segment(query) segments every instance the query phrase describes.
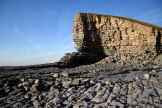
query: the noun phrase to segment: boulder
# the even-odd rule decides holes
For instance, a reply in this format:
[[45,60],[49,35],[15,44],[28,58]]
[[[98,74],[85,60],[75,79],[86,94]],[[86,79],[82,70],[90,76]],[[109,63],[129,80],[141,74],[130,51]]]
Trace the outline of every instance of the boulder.
[[60,76],[58,75],[60,74],[57,73],[53,74],[54,79],[55,78],[58,78]]
[[59,61],[58,63],[57,61],[57,65],[59,65],[61,67],[77,67],[75,66],[90,64],[98,61],[104,58],[102,55],[97,55],[84,52],[75,52],[71,53],[66,53]]

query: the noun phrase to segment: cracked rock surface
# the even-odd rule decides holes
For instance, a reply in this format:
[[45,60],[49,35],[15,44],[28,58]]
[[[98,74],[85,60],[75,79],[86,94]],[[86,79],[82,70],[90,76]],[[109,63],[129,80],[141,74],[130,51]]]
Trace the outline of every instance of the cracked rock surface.
[[86,53],[93,54],[105,57],[106,58],[102,60],[102,62],[113,63],[117,63],[122,65],[135,63],[133,64],[140,64],[138,63],[146,64],[153,63],[156,56],[161,54],[162,52],[162,28],[154,25],[139,21],[138,21],[134,19],[116,16],[87,13],[80,13],[75,16],[74,22],[73,35],[73,39],[76,45],[76,48],[78,52],[82,52]]
[[[14,70],[8,70],[0,72],[0,104],[1,108],[11,107],[18,108],[24,108],[28,107],[39,108],[72,108],[70,107],[78,108],[82,107],[84,108],[88,108],[92,107],[96,108],[103,107],[101,108],[121,107],[125,108],[126,107],[134,108],[135,107],[139,108],[148,107],[152,108],[153,107],[159,108],[162,107],[162,80],[161,76],[162,72],[161,65],[152,65],[144,67],[140,67],[136,66],[136,69],[133,69],[133,66],[127,67],[124,68],[128,70],[128,69],[132,68],[128,73],[119,72],[116,74],[107,74],[114,70],[118,71],[114,68],[117,67],[116,64],[112,64],[102,65],[96,64],[94,65],[87,65],[74,68],[66,68],[62,69],[53,67],[49,68],[40,69],[34,70],[36,69]],[[100,74],[100,72],[108,72],[103,76],[95,76],[91,77],[92,74],[87,74],[94,70],[94,66],[96,68],[96,72]],[[77,70],[82,73],[85,75],[79,77],[79,75],[75,76]],[[146,79],[145,77],[146,73],[150,75],[149,79]],[[57,74],[57,77],[53,77],[53,74]],[[120,67],[121,69],[124,67]],[[65,72],[67,73],[65,76]]]

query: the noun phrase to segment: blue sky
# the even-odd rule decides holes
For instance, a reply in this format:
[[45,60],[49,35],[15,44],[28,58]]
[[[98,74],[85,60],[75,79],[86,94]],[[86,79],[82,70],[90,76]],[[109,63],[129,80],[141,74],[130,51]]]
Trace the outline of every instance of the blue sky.
[[132,18],[153,24],[157,25],[162,27],[162,0],[0,0],[0,66],[10,65],[26,65],[46,63],[51,63],[56,61],[60,59],[65,53],[77,51],[74,49],[75,45],[73,42],[72,37],[73,21],[76,14],[81,12],[92,13],[121,16]]

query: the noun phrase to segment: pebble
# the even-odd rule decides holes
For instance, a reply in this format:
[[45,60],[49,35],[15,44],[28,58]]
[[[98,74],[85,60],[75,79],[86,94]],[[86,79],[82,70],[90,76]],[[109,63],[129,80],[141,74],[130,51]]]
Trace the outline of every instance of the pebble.
[[68,73],[63,72],[61,75],[61,77],[68,77]]
[[29,94],[28,94],[24,95],[25,100],[26,99],[29,99],[30,98]]
[[37,98],[37,96],[33,96],[31,99],[31,101],[33,101],[34,102]]
[[[47,108],[55,107],[57,108],[72,107],[76,108],[81,107],[91,108],[92,107],[97,108],[102,107],[100,108],[119,107],[123,108],[126,107],[162,107],[161,101],[162,97],[162,93],[161,89],[162,85],[161,70],[155,67],[156,72],[152,71],[148,73],[147,71],[132,71],[131,73],[123,75],[115,75],[111,77],[92,78],[73,78],[61,77],[51,81],[47,80],[49,76],[47,75],[49,70],[50,77],[52,76],[51,72],[53,72],[55,68],[52,68],[52,70],[49,69],[45,74],[40,74],[44,77],[37,77],[37,79],[29,78],[18,78],[19,82],[17,82],[17,79],[10,81],[9,80],[0,84],[1,88],[0,89],[0,105],[2,108],[9,107],[16,107],[14,108],[20,107],[20,108],[24,107]],[[77,72],[82,71],[86,71],[79,67]],[[98,68],[96,72],[101,70],[103,68]],[[72,71],[71,72],[75,71],[74,67],[73,69],[68,69]],[[60,69],[57,73],[62,73]],[[16,83],[12,83],[12,81],[16,81]],[[103,71],[104,74],[107,71]],[[112,68],[115,69],[115,67]]]
[[54,79],[55,78],[58,78],[60,76],[58,75],[60,74],[57,73],[53,74]]
[[29,91],[30,87],[29,89],[29,86],[24,86],[24,89],[27,91]]
[[144,78],[148,80],[150,79],[150,74],[144,74]]
[[72,81],[72,85],[79,86],[81,84],[81,80],[80,79],[76,79]]
[[23,82],[25,81],[25,78],[21,78],[20,81]]
[[152,72],[156,73],[157,71],[156,70],[152,70]]
[[40,80],[38,79],[36,79],[34,83],[36,84],[40,83]]
[[34,108],[39,108],[40,104],[38,101],[39,100],[35,100],[33,103],[33,105],[36,107]]
[[26,81],[22,83],[24,87],[25,86],[29,86],[31,84],[27,81]]
[[32,85],[32,87],[30,89],[31,92],[33,92],[37,91],[37,86],[39,85],[36,84]]

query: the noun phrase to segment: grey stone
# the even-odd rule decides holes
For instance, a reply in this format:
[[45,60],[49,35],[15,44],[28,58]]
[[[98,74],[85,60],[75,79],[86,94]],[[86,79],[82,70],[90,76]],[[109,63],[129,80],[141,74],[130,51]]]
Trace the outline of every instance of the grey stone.
[[68,77],[68,73],[64,72],[61,74],[61,77]]
[[33,100],[33,102],[39,98],[37,96],[33,96],[31,99],[32,102]]
[[54,79],[55,78],[58,78],[60,76],[58,75],[60,74],[57,73],[53,74]]
[[79,79],[75,79],[72,81],[72,85],[79,86],[81,84],[81,80]]
[[145,74],[144,77],[145,79],[149,80],[151,76],[149,75],[151,74]]
[[91,79],[90,82],[90,84],[94,85],[96,83],[94,79]]
[[121,107],[122,108],[123,107],[124,108],[124,104],[120,103],[121,102],[112,101],[111,104],[113,107]]
[[69,88],[71,85],[71,81],[64,81],[63,80],[62,85],[64,88]]
[[121,85],[122,84],[116,83],[113,89],[113,93],[119,94],[120,93]]
[[21,78],[20,81],[23,82],[25,81],[25,78]]
[[105,91],[101,90],[97,93],[97,94],[92,100],[92,102],[97,103],[101,103],[106,102],[106,101],[108,97],[108,93],[104,90]]
[[36,79],[28,79],[29,83],[33,84],[35,80]]
[[38,100],[35,100],[33,103],[33,104],[35,108],[39,108],[40,104]]
[[63,103],[65,105],[67,105],[71,102],[69,100],[65,100]]
[[36,83],[38,84],[33,84],[30,89],[31,93],[32,92],[42,91],[44,88],[42,84]]
[[58,104],[61,103],[61,99],[59,97],[56,97],[52,100],[55,104],[56,105]]
[[24,97],[25,99],[29,99],[31,95],[27,94],[25,94]]
[[29,86],[24,86],[24,88],[27,92],[28,91],[30,90]]
[[7,93],[11,92],[11,88],[9,86],[5,88],[5,93]]
[[155,69],[161,68],[161,66],[155,65],[152,67]]
[[53,86],[52,86],[50,87],[50,91],[52,91],[56,88]]
[[36,79],[34,83],[37,84],[41,82],[39,79]]
[[26,81],[22,83],[24,87],[25,86],[30,86],[30,85],[29,81]]
[[107,100],[108,103],[110,103],[114,100],[116,99],[116,94],[112,93],[111,93]]
[[62,87],[62,85],[61,81],[55,81],[55,87],[60,88],[58,87]]
[[36,84],[32,85],[32,87],[30,89],[31,92],[36,92],[37,90],[37,86],[39,85]]
[[23,87],[23,83],[19,83],[18,86],[19,88]]
[[16,108],[22,108],[23,107],[23,103],[18,102],[14,104],[13,107]]
[[92,108],[108,108],[108,103],[104,102],[106,103],[94,104],[94,107]]

